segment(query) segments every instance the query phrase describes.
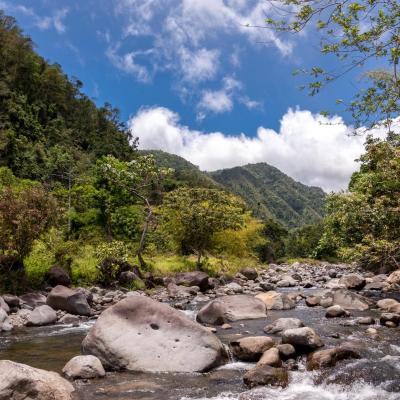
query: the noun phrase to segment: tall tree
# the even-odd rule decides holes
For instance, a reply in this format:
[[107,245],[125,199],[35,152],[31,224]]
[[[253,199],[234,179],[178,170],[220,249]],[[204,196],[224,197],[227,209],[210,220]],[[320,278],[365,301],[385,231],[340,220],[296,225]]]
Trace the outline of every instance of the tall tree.
[[180,188],[167,194],[164,201],[164,215],[172,234],[180,244],[183,251],[188,251],[196,253],[198,258],[198,265],[201,265],[201,260],[204,252],[210,248],[214,234],[227,229],[237,229],[243,224],[243,206],[239,200],[233,196],[220,190],[215,189],[197,188]]

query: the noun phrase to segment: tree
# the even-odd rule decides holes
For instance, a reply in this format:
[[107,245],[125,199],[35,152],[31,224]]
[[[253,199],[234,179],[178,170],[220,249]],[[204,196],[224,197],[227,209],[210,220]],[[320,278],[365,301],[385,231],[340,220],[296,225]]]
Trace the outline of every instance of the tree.
[[361,158],[361,166],[359,171],[353,174],[349,187],[349,192],[333,194],[328,197],[324,234],[319,245],[319,252],[334,253],[350,259],[357,260],[365,267],[374,270],[386,271],[400,267],[400,148],[389,141],[369,138],[367,142],[366,152]]
[[194,252],[197,256],[197,263],[201,266],[201,259],[205,251],[209,249],[212,245],[212,239],[214,234],[228,229],[236,229],[240,228],[243,222],[243,203],[232,195],[217,189],[197,188],[180,188],[165,195],[163,207],[163,212],[166,223],[168,224],[172,235],[179,244],[183,252]]
[[121,161],[112,156],[106,156],[99,160],[97,164],[99,174],[104,188],[115,195],[124,198],[129,197],[132,202],[140,201],[144,206],[146,215],[144,220],[143,227],[137,252],[137,254],[141,267],[147,266],[142,255],[144,250],[146,237],[153,215],[152,205],[150,203],[149,197],[152,188],[156,187],[160,182],[170,171],[166,169],[158,168],[152,156],[148,155],[146,156],[139,156],[130,162]]
[[318,245],[323,233],[324,227],[323,222],[318,223],[313,225],[308,225],[298,228],[291,230],[288,235],[285,242],[285,252],[287,257],[302,258],[310,258],[314,257]]
[[15,256],[18,262],[22,263],[23,259],[27,256],[32,248],[34,241],[50,227],[56,221],[56,203],[55,199],[40,187],[30,187],[20,191],[10,188],[5,188],[0,195],[0,250],[7,256]]
[[259,257],[262,262],[274,262],[285,255],[285,244],[284,240],[288,234],[287,229],[283,225],[276,221],[272,219],[268,219],[264,224],[261,233],[264,238],[265,238],[265,242],[259,246],[258,246],[257,250]]
[[[380,126],[386,127],[390,137],[393,131],[394,119],[400,115],[400,77],[399,72],[400,40],[400,3],[396,0],[360,0],[356,1],[340,0],[273,0],[271,3],[283,18],[270,18],[266,20],[267,26],[281,32],[298,33],[310,26],[317,29],[321,34],[320,46],[322,54],[335,56],[339,60],[340,67],[336,70],[326,70],[319,66],[315,66],[305,72],[311,77],[311,81],[307,85],[311,95],[315,95],[327,84],[333,82],[348,72],[366,65],[371,61],[379,62],[383,67],[363,73],[366,83],[350,103],[346,104],[346,108],[351,112],[355,123],[355,130],[363,131]],[[337,103],[344,102],[338,98]]]

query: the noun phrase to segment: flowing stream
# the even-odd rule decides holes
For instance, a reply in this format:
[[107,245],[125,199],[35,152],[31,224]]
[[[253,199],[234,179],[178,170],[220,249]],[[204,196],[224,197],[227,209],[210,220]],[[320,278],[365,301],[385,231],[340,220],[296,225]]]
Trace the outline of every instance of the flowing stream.
[[[325,310],[320,307],[309,308],[300,302],[295,309],[286,311],[270,311],[266,319],[232,323],[233,329],[227,330],[218,329],[217,334],[224,343],[245,336],[263,335],[263,328],[277,318],[284,317],[298,317],[307,325],[314,328],[328,347],[347,341],[354,341],[360,344],[361,359],[338,362],[336,367],[316,372],[305,371],[304,360],[299,363],[299,370],[290,372],[290,385],[284,389],[268,387],[261,387],[249,390],[242,383],[243,374],[254,364],[233,361],[207,374],[137,373],[110,373],[103,379],[76,383],[76,398],[84,400],[179,400],[202,399],[225,400],[400,400],[400,329],[378,328],[378,337],[368,336],[365,332],[367,327],[351,323],[359,315],[370,315],[377,318],[378,314],[372,310],[364,313],[352,313],[351,318],[339,319],[324,319]],[[80,345],[91,323],[76,328],[65,326],[24,329],[0,336],[0,358],[12,360],[40,368],[60,372],[65,363],[74,356],[80,354]],[[190,317],[194,318],[196,310],[184,311]]]

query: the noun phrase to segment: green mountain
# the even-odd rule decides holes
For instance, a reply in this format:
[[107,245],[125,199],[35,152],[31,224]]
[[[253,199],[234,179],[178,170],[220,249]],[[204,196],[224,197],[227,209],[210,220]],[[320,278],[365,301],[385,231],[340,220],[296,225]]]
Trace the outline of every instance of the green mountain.
[[200,171],[198,167],[179,156],[156,150],[158,151],[141,151],[146,154],[153,154],[159,166],[173,168],[175,172],[166,184],[166,190],[172,190],[178,186],[203,187],[215,187],[224,188],[241,197],[256,216],[262,219],[272,218],[290,228],[311,224],[322,218],[325,194],[320,188],[307,186],[297,182],[276,168],[264,163],[254,164],[208,173]]
[[171,168],[175,171],[169,179],[164,183],[164,188],[168,191],[172,190],[180,186],[213,188],[221,186],[208,175],[200,170],[197,166],[191,163],[182,157],[159,150],[141,150],[140,153],[145,154],[152,154],[154,157],[158,166],[166,168]]
[[323,209],[325,194],[322,189],[315,187],[310,187],[297,182],[276,168],[265,163],[259,163],[234,168],[221,170],[210,173],[211,178],[232,192],[242,197],[256,216],[262,219],[272,218],[290,228],[311,224],[321,219],[323,213]]

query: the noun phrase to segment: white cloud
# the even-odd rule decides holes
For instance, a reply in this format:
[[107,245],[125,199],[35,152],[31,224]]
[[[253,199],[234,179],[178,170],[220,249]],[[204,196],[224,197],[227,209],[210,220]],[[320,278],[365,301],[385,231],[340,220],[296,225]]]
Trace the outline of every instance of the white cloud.
[[205,90],[203,94],[202,98],[199,104],[199,108],[211,111],[215,113],[220,113],[232,110],[233,106],[233,102],[229,93],[224,90],[213,91]]
[[146,45],[155,50],[151,63],[156,63],[159,69],[171,69],[177,72],[183,80],[194,84],[215,78],[219,68],[219,59],[223,52],[227,59],[231,59],[231,66],[237,68],[240,64],[240,56],[235,39],[228,43],[220,37],[224,34],[228,34],[232,37],[245,37],[252,43],[263,42],[276,48],[284,55],[290,54],[293,46],[288,42],[284,42],[271,30],[247,28],[246,24],[263,25],[266,15],[270,15],[273,9],[269,3],[255,0],[114,0],[116,14],[126,19],[123,28],[123,37],[134,36],[146,37]]
[[191,51],[186,48],[182,48],[180,51],[180,55],[181,71],[185,80],[192,83],[196,83],[201,81],[208,80],[214,77],[217,71],[219,62],[219,52],[216,50],[210,50],[203,48],[193,51]]
[[9,13],[21,14],[31,18],[35,26],[42,30],[45,30],[53,28],[60,34],[64,33],[66,31],[66,27],[63,21],[69,13],[69,9],[65,7],[57,10],[50,16],[41,16],[36,13],[33,8],[30,8],[23,5],[12,3],[4,0],[0,2],[0,8],[4,10]]
[[145,83],[149,82],[151,78],[149,73],[146,67],[137,63],[136,62],[136,56],[144,54],[141,52],[129,52],[122,55],[118,53],[120,46],[119,42],[114,46],[108,46],[106,53],[107,58],[111,61],[114,66],[124,72],[133,75],[139,81]]
[[130,129],[140,140],[140,149],[159,149],[179,155],[197,165],[203,170],[214,170],[252,163],[267,162],[304,184],[318,186],[328,191],[346,188],[351,175],[357,168],[356,159],[363,153],[365,136],[354,136],[350,134],[350,128],[345,125],[340,117],[327,118],[304,110],[290,110],[282,117],[279,132],[262,127],[258,128],[256,137],[249,137],[243,134],[236,136],[228,136],[220,132],[207,133],[191,129],[180,124],[179,115],[166,108],[142,108],[129,122]]

